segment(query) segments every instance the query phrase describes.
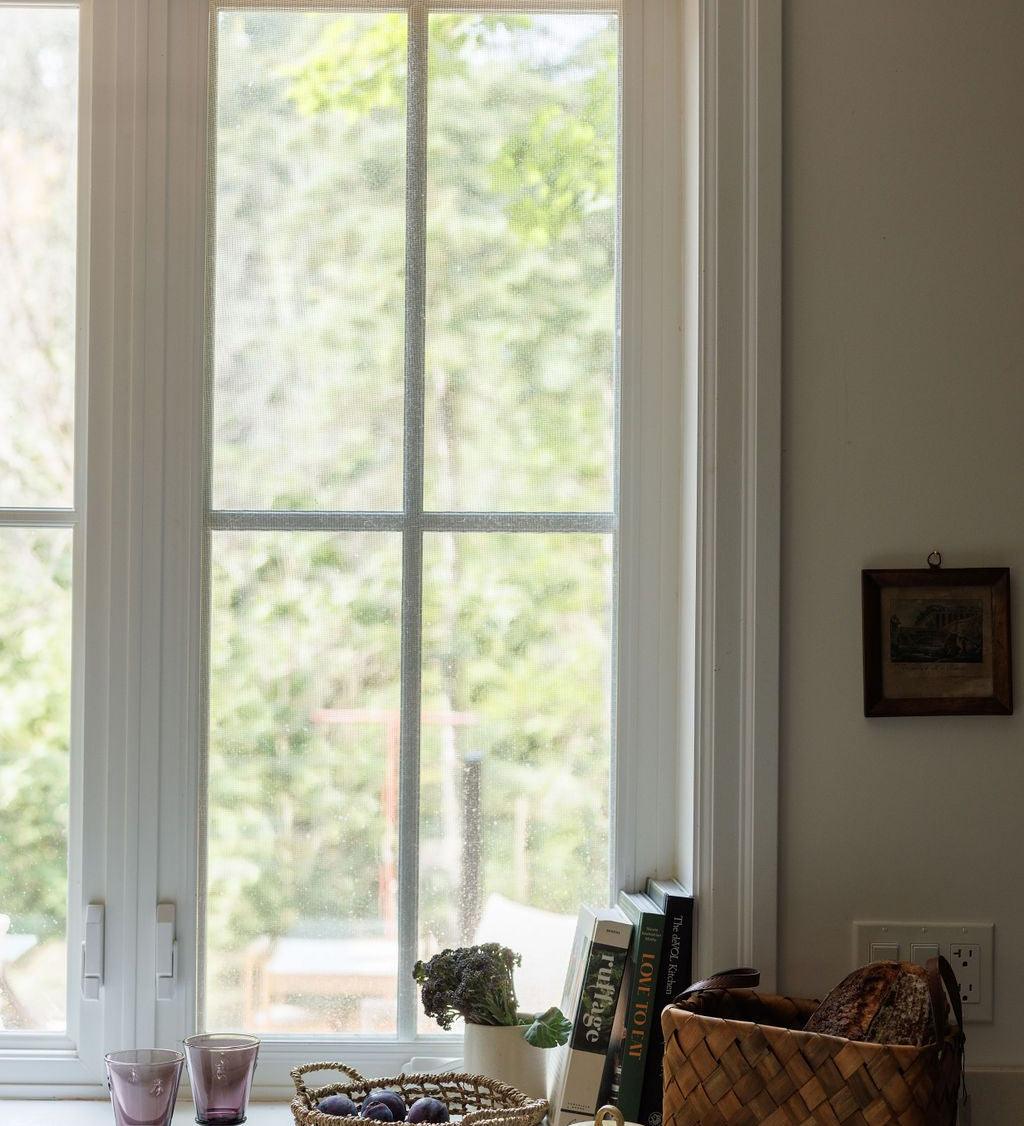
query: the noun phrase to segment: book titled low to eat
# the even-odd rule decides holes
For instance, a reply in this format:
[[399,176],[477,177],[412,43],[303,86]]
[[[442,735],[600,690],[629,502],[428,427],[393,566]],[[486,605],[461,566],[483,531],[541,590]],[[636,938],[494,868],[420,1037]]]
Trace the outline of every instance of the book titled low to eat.
[[621,891],[617,903],[633,925],[633,934],[629,951],[623,988],[625,1000],[621,1028],[617,1028],[618,1043],[613,1039],[613,1056],[615,1071],[612,1099],[627,1121],[638,1121],[646,1065],[655,1022],[660,1020],[661,1007],[655,999],[665,924],[665,911],[644,893]]
[[558,1055],[550,1072],[549,1095],[549,1126],[563,1126],[594,1117],[611,1063],[609,1047],[617,1009],[621,1002],[621,987],[633,926],[619,908],[593,908],[585,906],[580,909],[562,1000],[562,1010],[574,1025],[568,1043],[557,1049]]

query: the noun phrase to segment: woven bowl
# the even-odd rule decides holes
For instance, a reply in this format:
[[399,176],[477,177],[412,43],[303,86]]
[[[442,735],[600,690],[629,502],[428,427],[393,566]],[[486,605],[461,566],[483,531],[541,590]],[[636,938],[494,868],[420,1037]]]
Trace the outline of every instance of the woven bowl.
[[[372,1126],[368,1120],[360,1117],[331,1115],[317,1110],[317,1103],[328,1095],[343,1094],[359,1106],[372,1089],[394,1089],[408,1105],[420,1097],[434,1097],[444,1102],[452,1116],[460,1116],[463,1126],[536,1126],[548,1112],[548,1101],[530,1097],[510,1086],[482,1076],[456,1072],[412,1074],[367,1079],[347,1065],[335,1062],[303,1064],[290,1072],[297,1090],[290,1107],[296,1126]],[[308,1088],[303,1078],[308,1072],[337,1071],[344,1077],[341,1081]]]

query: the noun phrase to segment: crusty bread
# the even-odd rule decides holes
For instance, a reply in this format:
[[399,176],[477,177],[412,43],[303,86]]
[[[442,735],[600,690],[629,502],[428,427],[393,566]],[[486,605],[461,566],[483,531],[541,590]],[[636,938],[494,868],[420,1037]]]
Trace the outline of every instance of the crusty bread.
[[877,1043],[922,1046],[935,1041],[935,1031],[926,976],[923,967],[905,962],[882,961],[868,964],[850,974],[829,993],[804,1027],[806,1031]]

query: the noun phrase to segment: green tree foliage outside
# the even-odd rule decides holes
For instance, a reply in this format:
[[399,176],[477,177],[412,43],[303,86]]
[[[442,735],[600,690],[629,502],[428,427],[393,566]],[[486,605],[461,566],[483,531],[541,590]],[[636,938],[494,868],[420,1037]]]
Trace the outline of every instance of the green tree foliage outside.
[[[446,14],[430,17],[427,180],[424,502],[428,510],[608,511],[612,506],[614,392],[617,31],[614,20]],[[400,507],[406,248],[406,24],[403,14],[290,15],[234,12],[219,19],[214,504],[226,507],[377,510]],[[393,908],[393,889],[378,885],[395,845],[382,818],[388,732],[382,722],[317,723],[310,718],[326,708],[386,712],[399,706],[400,537],[238,532],[214,536],[211,734],[211,995],[233,1004],[239,953],[261,935],[371,933]],[[463,940],[461,762],[469,752],[482,755],[481,886],[563,913],[604,897],[607,877],[611,544],[606,536],[493,534],[428,533],[424,544],[420,897],[423,950]],[[299,594],[281,615],[283,581]]]

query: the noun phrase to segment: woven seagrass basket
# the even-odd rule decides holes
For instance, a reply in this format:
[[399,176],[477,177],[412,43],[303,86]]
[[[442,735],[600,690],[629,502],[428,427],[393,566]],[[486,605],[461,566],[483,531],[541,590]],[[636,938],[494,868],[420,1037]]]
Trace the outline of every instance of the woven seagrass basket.
[[750,989],[712,988],[685,995],[661,1014],[665,1038],[663,1126],[955,1126],[963,1060],[962,1019],[958,989],[945,978],[948,965],[940,971],[959,1023],[950,1031],[942,1009],[940,1040],[924,1046],[885,1045],[801,1031],[819,1002],[754,992]]
[[[394,1090],[409,1104],[421,1097],[434,1097],[444,1102],[453,1117],[460,1116],[463,1126],[536,1126],[548,1111],[548,1101],[534,1099],[507,1085],[482,1076],[456,1072],[405,1075],[367,1079],[346,1065],[334,1062],[306,1064],[290,1072],[297,1090],[290,1107],[296,1126],[369,1126],[366,1118],[330,1115],[317,1110],[317,1102],[332,1094],[346,1095],[359,1105],[370,1091],[383,1088]],[[337,1070],[343,1077],[342,1081],[308,1088],[303,1080],[306,1073]]]

